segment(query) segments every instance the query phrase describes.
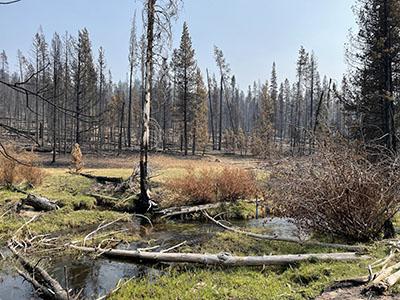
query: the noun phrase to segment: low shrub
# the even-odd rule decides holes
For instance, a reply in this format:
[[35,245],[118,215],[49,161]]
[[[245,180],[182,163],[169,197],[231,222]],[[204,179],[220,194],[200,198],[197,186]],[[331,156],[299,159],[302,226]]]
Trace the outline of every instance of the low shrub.
[[218,192],[219,200],[220,201],[228,202],[235,201],[239,199],[244,199],[250,197],[255,197],[256,191],[256,182],[255,175],[251,172],[243,169],[237,168],[225,168],[217,175],[216,182],[216,188]]
[[257,191],[255,175],[250,171],[238,168],[225,168],[221,169],[213,168],[203,168],[199,169],[191,168],[187,168],[185,176],[172,179],[167,182],[167,187],[172,191],[178,194],[185,199],[186,204],[198,205],[219,202],[232,202],[240,199],[244,199],[254,197]]
[[24,182],[35,186],[41,184],[44,176],[44,171],[38,167],[34,165],[37,160],[37,156],[33,152],[29,152],[18,148],[14,145],[10,144],[5,146],[3,151],[5,155],[0,155],[0,184],[18,184]]
[[400,182],[399,163],[397,159],[388,157],[378,162],[371,162],[368,158],[368,153],[359,147],[342,143],[325,143],[309,158],[276,169],[271,173],[270,188],[270,195],[277,211],[287,217],[293,218],[299,227],[310,231],[337,236],[355,241],[368,241],[381,237],[385,227],[397,212],[400,206]]

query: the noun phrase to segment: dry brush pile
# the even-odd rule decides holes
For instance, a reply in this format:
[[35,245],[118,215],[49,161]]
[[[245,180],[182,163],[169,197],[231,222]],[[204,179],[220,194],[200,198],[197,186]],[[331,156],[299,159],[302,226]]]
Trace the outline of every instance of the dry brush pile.
[[270,191],[276,210],[285,216],[293,218],[298,225],[304,229],[341,237],[354,241],[368,241],[382,237],[385,227],[399,210],[400,204],[400,187],[399,158],[395,158],[386,156],[378,162],[371,162],[368,153],[360,147],[343,143],[336,143],[328,142],[320,146],[315,154],[309,158],[302,161],[277,168],[271,175]]
[[0,185],[14,184],[18,184],[24,182],[34,186],[41,184],[44,176],[44,171],[34,164],[38,161],[37,156],[33,152],[29,152],[23,149],[20,149],[16,146],[12,144],[7,144],[9,145],[4,146],[4,152],[7,155],[0,155]]

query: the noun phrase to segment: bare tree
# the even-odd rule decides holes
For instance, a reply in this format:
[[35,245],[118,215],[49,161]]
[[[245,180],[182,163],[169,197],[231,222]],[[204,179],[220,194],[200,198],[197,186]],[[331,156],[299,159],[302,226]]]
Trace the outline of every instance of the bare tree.
[[2,1],[1,0],[0,5],[6,5],[16,3],[22,1],[20,0],[14,0],[10,1]]
[[57,139],[56,135],[57,131],[57,115],[56,106],[58,105],[59,91],[59,82],[61,67],[61,40],[58,34],[55,32],[52,42],[51,56],[53,68],[53,101],[54,105],[52,108],[53,119],[52,122],[52,163],[55,163],[56,159],[56,145]]
[[129,50],[129,86],[128,113],[127,136],[128,147],[130,148],[131,146],[132,132],[131,134],[132,124],[132,114],[133,90],[132,92],[133,86],[133,81],[135,73],[135,68],[137,64],[137,48],[136,25],[136,11],[135,13],[132,22]]
[[214,121],[213,106],[211,92],[211,83],[210,81],[208,69],[206,69],[207,78],[208,90],[209,105],[210,123],[212,139],[212,149],[215,150],[215,136]]
[[219,114],[219,135],[218,146],[218,150],[221,150],[222,142],[222,127],[223,105],[223,101],[224,83],[226,79],[229,75],[230,69],[229,65],[226,63],[222,50],[215,46],[214,49],[214,54],[216,62],[220,72],[220,93]]
[[150,199],[148,173],[148,155],[150,136],[150,118],[152,94],[152,84],[154,60],[155,55],[154,50],[160,47],[160,41],[164,40],[171,41],[171,20],[177,15],[179,0],[145,0],[145,6],[144,10],[146,17],[146,41],[145,76],[145,96],[143,106],[142,134],[140,152],[140,196],[136,206],[137,212],[145,212],[152,209],[153,203]]

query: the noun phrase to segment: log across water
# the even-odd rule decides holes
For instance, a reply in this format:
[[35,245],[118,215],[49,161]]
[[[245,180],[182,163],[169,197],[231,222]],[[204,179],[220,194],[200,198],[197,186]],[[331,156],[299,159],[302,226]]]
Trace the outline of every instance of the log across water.
[[284,265],[293,264],[306,261],[351,261],[368,259],[370,256],[362,255],[358,255],[352,252],[342,253],[329,253],[309,254],[287,255],[253,256],[233,256],[229,253],[211,254],[189,253],[174,253],[152,252],[145,252],[114,249],[103,249],[86,247],[82,247],[71,245],[71,248],[85,252],[94,253],[105,257],[129,260],[157,262],[184,263],[191,263],[209,265],[238,266],[254,266],[277,265]]

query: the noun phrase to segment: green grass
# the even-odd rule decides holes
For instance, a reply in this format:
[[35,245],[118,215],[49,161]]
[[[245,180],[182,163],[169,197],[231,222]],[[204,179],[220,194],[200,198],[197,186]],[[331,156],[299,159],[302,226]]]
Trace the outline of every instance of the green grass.
[[46,177],[42,185],[34,189],[30,192],[36,195],[40,195],[52,200],[57,201],[60,205],[75,208],[83,208],[90,209],[95,207],[95,199],[85,195],[89,190],[93,183],[93,181],[84,177],[65,173],[53,172]]
[[5,189],[0,189],[0,206],[10,202],[11,203],[17,202],[23,195],[23,194],[13,192],[9,190]]
[[296,267],[273,271],[259,268],[237,268],[231,269],[209,268],[189,268],[183,272],[171,271],[152,282],[145,278],[137,281],[131,281],[109,298],[112,299],[126,300],[131,299],[245,299],[310,299],[320,294],[324,287],[330,284],[335,279],[356,276],[365,271],[364,267],[355,264],[339,263],[317,263],[313,264],[302,264]]
[[[65,169],[46,169],[46,176],[41,185],[29,191],[30,193],[44,197],[56,201],[63,207],[59,210],[46,213],[25,213],[21,215],[13,214],[7,214],[0,219],[0,240],[3,244],[19,228],[35,214],[38,214],[37,220],[29,224],[25,230],[29,229],[32,234],[45,234],[71,230],[86,226],[99,224],[103,221],[112,221],[126,215],[120,213],[95,209],[95,198],[86,195],[95,181],[78,175],[68,174]],[[14,203],[15,203],[26,196],[23,194],[5,189],[0,189],[0,204],[2,213],[8,209]],[[113,169],[102,169],[97,173],[108,176],[123,176],[128,172],[123,172],[119,173]]]
[[[129,215],[110,211],[88,210],[73,211],[69,208],[63,208],[59,210],[43,214],[39,214],[35,220],[27,225],[20,233],[22,235],[26,234],[28,230],[32,235],[47,234],[61,232],[70,232],[76,229],[83,229],[90,225],[97,225],[104,221],[106,222],[110,222],[117,219],[122,218],[127,221],[131,218]],[[4,244],[6,240],[13,236],[18,229],[33,217],[31,215],[23,216],[10,215],[3,217],[0,221],[0,240]]]
[[[62,206],[66,206],[75,209],[93,209],[96,203],[94,198],[87,195],[90,190],[91,186],[95,183],[94,180],[89,179],[82,176],[67,173],[68,169],[46,169],[46,175],[41,185],[29,191],[30,193],[48,198],[49,199],[57,202]],[[98,175],[128,178],[132,172],[132,169],[89,169],[84,172]],[[5,189],[0,189],[0,206],[8,202],[16,202],[23,198],[23,194],[10,191]]]
[[[178,265],[168,268],[164,274],[154,280],[146,278],[131,281],[125,285],[118,291],[109,298],[111,299],[208,299],[311,299],[320,294],[325,287],[337,280],[352,278],[366,275],[368,261],[360,262],[310,262],[284,267],[273,266],[264,268],[260,267],[248,268],[243,267],[231,268],[208,267],[189,265]],[[214,237],[207,239],[203,243],[180,248],[179,252],[215,253],[228,252],[234,255],[266,255],[332,252],[332,249],[302,246],[298,244],[272,241],[260,241],[232,232],[223,231],[216,233]],[[384,257],[386,249],[381,244],[371,247],[372,260],[378,257]],[[175,230],[179,230],[179,224],[167,225],[166,230],[171,226]],[[183,224],[182,230],[190,230],[195,229]]]

